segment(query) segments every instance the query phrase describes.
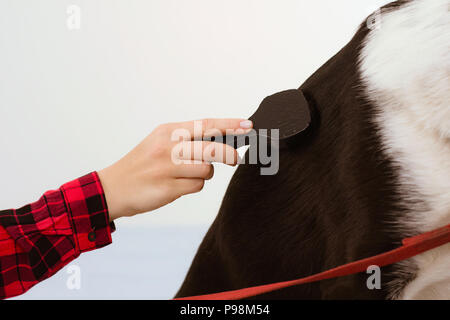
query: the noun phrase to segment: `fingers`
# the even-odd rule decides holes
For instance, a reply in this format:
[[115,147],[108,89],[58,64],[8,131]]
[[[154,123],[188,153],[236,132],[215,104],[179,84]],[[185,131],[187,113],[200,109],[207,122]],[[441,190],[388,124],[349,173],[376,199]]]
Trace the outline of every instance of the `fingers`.
[[177,177],[174,180],[174,188],[179,196],[198,192],[202,190],[206,180],[212,179],[214,172],[214,168],[211,164],[207,163],[203,163],[199,164],[184,164],[176,166],[175,173]]
[[253,126],[252,121],[245,119],[202,119],[204,120],[199,120],[176,123],[167,124],[169,130],[174,131],[178,129],[186,130],[189,134],[191,139],[196,139],[201,138],[204,136],[225,135],[227,132],[227,130],[235,130],[242,129],[236,133],[239,134],[243,134],[248,132]]
[[214,173],[214,168],[212,164],[208,163],[203,163],[199,164],[184,164],[176,165],[173,172],[175,178],[194,178],[198,179],[209,180],[213,177]]
[[184,160],[183,163],[188,163],[188,161],[207,162],[217,162],[222,163],[233,166],[237,164],[238,160],[238,154],[236,150],[232,147],[228,145],[220,143],[215,142],[201,141],[183,141],[174,146],[172,157],[176,157],[177,159]]
[[205,180],[201,179],[192,179],[180,178],[175,180],[175,187],[178,191],[180,195],[182,195],[194,193],[198,192],[202,190],[204,186]]

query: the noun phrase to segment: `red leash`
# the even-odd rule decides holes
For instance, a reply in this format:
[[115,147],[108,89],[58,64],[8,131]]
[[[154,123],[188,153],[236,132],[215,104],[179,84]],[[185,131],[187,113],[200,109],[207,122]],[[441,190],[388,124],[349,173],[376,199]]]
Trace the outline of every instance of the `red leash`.
[[285,288],[302,284],[340,277],[358,273],[366,271],[369,266],[375,265],[380,267],[393,264],[412,257],[424,252],[443,245],[450,242],[450,224],[441,228],[413,237],[404,239],[402,246],[393,250],[374,256],[349,263],[320,273],[296,280],[287,281],[235,290],[218,293],[187,297],[175,299],[176,300],[234,300],[243,299]]

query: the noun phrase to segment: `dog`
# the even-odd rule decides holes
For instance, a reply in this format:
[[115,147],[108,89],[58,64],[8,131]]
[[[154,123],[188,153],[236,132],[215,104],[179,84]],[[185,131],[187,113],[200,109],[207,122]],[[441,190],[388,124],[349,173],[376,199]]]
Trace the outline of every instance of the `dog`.
[[[300,88],[320,116],[312,134],[299,145],[280,151],[279,172],[271,176],[260,175],[258,165],[240,165],[231,179],[218,214],[200,246],[186,277],[176,297],[181,297],[218,292],[300,278],[400,247],[402,239],[450,224],[450,0],[405,0],[391,3],[379,9],[378,25],[370,27],[366,22],[361,25],[351,41],[306,81]],[[259,295],[255,299],[450,299],[450,243],[399,263],[381,268],[381,287],[368,289],[367,272],[298,286]]]

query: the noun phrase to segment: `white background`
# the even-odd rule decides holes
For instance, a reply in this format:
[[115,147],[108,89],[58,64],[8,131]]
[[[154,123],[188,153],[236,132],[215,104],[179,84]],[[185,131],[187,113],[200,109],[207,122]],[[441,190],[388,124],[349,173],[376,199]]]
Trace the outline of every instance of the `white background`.
[[[265,96],[285,89],[296,88],[350,39],[361,22],[379,6],[388,2],[380,0],[308,0],[221,0],[120,0],[71,0],[0,0],[0,209],[18,207],[38,199],[44,191],[57,188],[65,182],[113,163],[139,142],[159,123],[214,117],[249,117]],[[76,261],[82,271],[82,290],[69,291],[65,285],[67,276],[65,270],[31,290],[24,298],[170,298],[179,286],[201,239],[217,212],[226,187],[234,169],[217,165],[215,178],[207,184],[201,193],[185,197],[155,212],[117,221],[118,230],[113,236],[114,243],[107,248],[90,253]],[[76,31],[67,29],[67,8],[71,3],[81,7],[81,28]]]

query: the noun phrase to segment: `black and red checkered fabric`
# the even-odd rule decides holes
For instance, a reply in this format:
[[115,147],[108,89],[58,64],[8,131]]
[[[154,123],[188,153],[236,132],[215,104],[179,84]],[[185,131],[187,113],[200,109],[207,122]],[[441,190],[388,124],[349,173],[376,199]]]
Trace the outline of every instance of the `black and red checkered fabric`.
[[109,223],[109,216],[103,189],[97,173],[94,172],[63,185],[60,189],[47,192],[37,201],[18,209],[0,211],[0,299],[20,295],[39,282],[51,276],[82,253],[88,251],[102,247],[111,243],[111,233],[115,226]]

